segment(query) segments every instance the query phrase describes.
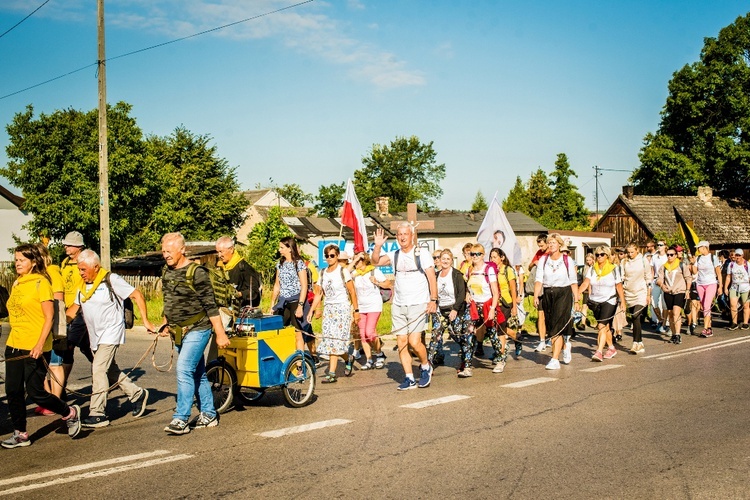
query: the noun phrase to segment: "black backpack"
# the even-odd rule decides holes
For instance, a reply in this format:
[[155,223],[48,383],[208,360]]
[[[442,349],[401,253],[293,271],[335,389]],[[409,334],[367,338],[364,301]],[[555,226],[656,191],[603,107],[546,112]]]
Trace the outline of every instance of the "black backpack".
[[9,292],[4,286],[0,285],[0,317],[7,317],[9,314],[7,307],[7,303],[9,298]]

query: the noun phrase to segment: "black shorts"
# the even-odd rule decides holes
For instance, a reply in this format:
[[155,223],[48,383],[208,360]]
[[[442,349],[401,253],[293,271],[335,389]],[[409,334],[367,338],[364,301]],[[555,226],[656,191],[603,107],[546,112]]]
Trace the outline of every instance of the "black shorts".
[[664,299],[666,306],[667,310],[672,310],[676,306],[681,307],[679,308],[684,309],[685,303],[685,293],[684,292],[675,294],[668,293],[664,293]]
[[697,286],[695,282],[691,285],[690,294],[690,300],[700,301],[700,297],[697,290]]
[[594,316],[599,324],[603,324],[611,327],[617,308],[616,303],[612,304],[608,302],[596,303],[598,302],[589,301],[588,303],[589,309],[593,312]]

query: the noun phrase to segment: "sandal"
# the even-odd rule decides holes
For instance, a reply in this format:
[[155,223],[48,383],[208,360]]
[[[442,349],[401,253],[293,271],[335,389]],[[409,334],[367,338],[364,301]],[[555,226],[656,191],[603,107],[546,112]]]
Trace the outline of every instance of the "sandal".
[[345,371],[344,373],[346,377],[348,377],[352,375],[353,367],[353,361],[354,361],[352,356],[349,356],[349,357],[345,364]]
[[336,375],[330,372],[326,372],[324,376],[321,381],[321,383],[330,384],[328,383],[333,383],[337,382],[337,378]]
[[372,360],[368,360],[365,364],[361,365],[360,370],[369,370],[373,368],[374,366]]

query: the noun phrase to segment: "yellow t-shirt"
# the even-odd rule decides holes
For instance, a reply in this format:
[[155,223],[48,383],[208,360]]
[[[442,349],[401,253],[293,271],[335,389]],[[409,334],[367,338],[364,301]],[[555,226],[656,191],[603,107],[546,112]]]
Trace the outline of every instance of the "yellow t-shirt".
[[[18,278],[12,288],[7,304],[11,329],[6,345],[17,349],[30,350],[34,348],[40,337],[44,323],[44,316],[41,305],[42,301],[53,301],[52,285],[43,275],[32,273]],[[46,352],[52,350],[52,336],[48,335],[42,351]]]
[[497,278],[500,294],[504,301],[512,306],[512,296],[510,291],[509,280],[513,280],[517,279],[515,271],[512,267],[507,266],[503,266],[499,269]]
[[50,276],[53,293],[64,293],[64,287],[63,280],[60,267],[56,265],[51,265],[47,267],[47,271]]
[[63,286],[65,305],[67,309],[74,303],[77,293],[81,286],[83,279],[80,275],[77,265],[77,262],[70,262],[68,257],[62,261],[61,271]]

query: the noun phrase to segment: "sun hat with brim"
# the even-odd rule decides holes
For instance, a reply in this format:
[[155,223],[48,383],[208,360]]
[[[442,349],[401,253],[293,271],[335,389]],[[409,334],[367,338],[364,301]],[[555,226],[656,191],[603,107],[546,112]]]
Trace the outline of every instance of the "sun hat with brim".
[[85,245],[83,237],[81,233],[76,231],[73,231],[68,233],[62,241],[62,245],[69,246],[84,247]]

